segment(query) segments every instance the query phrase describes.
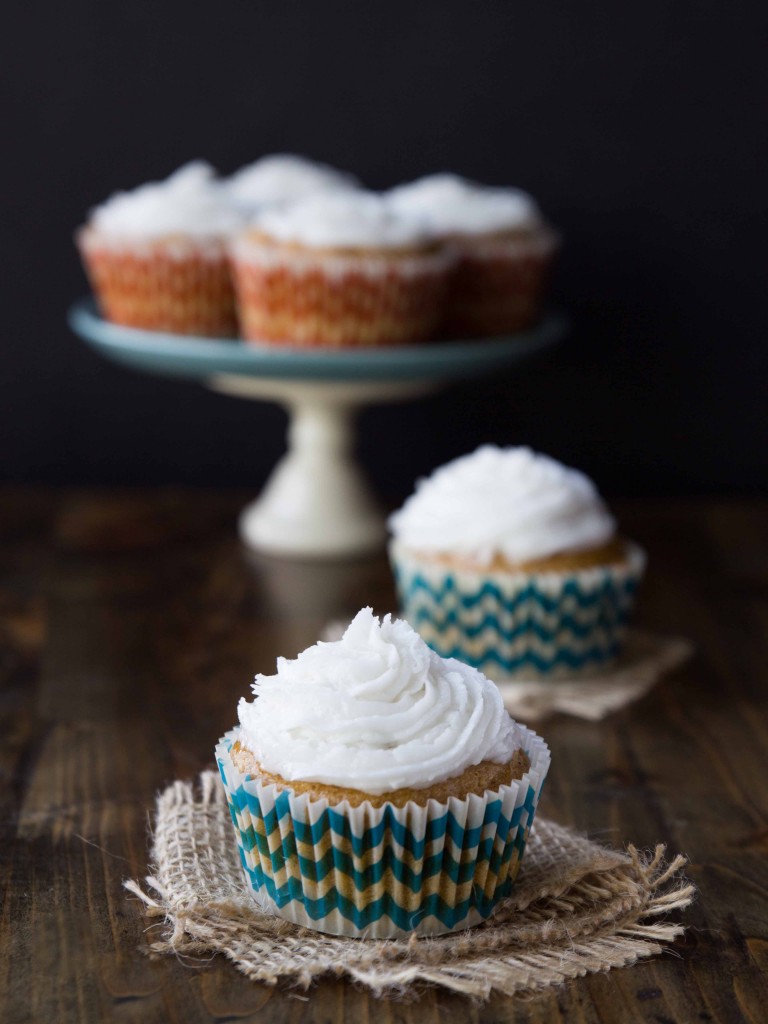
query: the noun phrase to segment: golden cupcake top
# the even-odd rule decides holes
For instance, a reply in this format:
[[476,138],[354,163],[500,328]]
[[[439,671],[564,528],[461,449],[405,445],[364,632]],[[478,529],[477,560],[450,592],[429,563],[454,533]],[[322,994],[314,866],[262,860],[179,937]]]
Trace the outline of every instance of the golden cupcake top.
[[389,524],[395,540],[409,550],[423,554],[448,557],[476,565],[521,565],[564,556],[575,556],[577,564],[582,554],[605,548],[609,561],[614,560],[615,522],[591,480],[582,473],[526,447],[502,448],[485,444],[474,452],[449,462],[418,483],[414,494],[390,517]]
[[416,218],[428,224],[432,230],[444,236],[499,235],[513,233],[527,233],[542,227],[543,221],[537,205],[529,194],[520,189],[509,187],[501,188],[482,185],[451,173],[432,174],[393,189],[387,195],[388,203],[401,215]]
[[260,772],[289,783],[315,782],[376,795],[431,787],[482,764],[506,766],[506,780],[510,779],[510,762],[521,745],[516,725],[505,711],[498,688],[479,671],[457,660],[440,658],[405,621],[375,617],[369,607],[358,613],[339,641],[314,644],[293,660],[279,659],[275,676],[256,676],[253,701],[239,701],[240,745],[252,754]]
[[291,204],[266,209],[252,221],[249,237],[289,246],[316,250],[409,252],[437,249],[438,245],[433,233],[423,220],[399,215],[382,196],[369,192],[349,190],[315,195]]
[[225,237],[243,227],[243,217],[226,197],[212,167],[203,161],[193,161],[183,166],[163,181],[147,183],[129,191],[117,192],[91,212],[88,223],[88,230],[109,236],[142,239],[180,236]]
[[295,154],[274,154],[265,156],[242,168],[224,181],[224,187],[229,198],[246,213],[254,214],[270,206],[294,202],[315,194],[342,191],[358,188],[360,184],[355,177],[328,165]]

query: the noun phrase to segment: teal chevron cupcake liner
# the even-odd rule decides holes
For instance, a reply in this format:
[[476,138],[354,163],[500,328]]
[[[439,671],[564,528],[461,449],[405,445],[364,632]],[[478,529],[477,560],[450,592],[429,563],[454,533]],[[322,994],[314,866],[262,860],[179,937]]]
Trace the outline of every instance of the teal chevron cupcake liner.
[[216,757],[227,798],[246,882],[260,908],[300,925],[333,934],[361,938],[391,938],[412,934],[438,934],[472,926],[488,918],[514,885],[550,760],[549,748],[535,733],[518,725],[520,744],[532,763],[524,777],[496,790],[421,806],[412,802],[403,807],[337,804],[277,787],[240,772],[231,758],[231,747],[239,735],[239,728],[224,735],[216,749]]
[[533,573],[481,571],[459,568],[418,556],[393,541],[389,551],[404,616],[430,646],[443,657],[454,657],[478,668],[494,679],[527,678],[554,679],[573,678],[611,663],[620,651],[638,586],[645,567],[645,555],[637,545],[628,544],[625,562],[574,571]]

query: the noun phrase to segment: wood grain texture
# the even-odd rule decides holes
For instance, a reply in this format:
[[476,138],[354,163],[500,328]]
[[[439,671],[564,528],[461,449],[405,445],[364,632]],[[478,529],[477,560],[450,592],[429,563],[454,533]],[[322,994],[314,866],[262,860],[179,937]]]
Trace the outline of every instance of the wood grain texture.
[[331,564],[300,564],[246,555],[235,538],[235,518],[245,495],[198,492],[64,492],[6,489],[0,493],[0,890],[0,1019],[9,1022],[269,1022],[375,1024],[473,1024],[764,1022],[768,1013],[768,502],[637,502],[618,508],[623,528],[649,549],[650,568],[637,619],[651,629],[687,635],[697,643],[697,658],[639,703],[599,724],[558,717],[541,728],[553,750],[553,765],[541,812],[610,844],[650,846],[660,840],[688,855],[701,896],[686,916],[688,935],[670,954],[609,975],[588,977],[529,1001],[494,999],[482,1007],[433,990],[405,1003],[378,1001],[333,979],[303,995],[249,984],[225,961],[152,960],[145,955],[147,921],[121,882],[146,873],[148,816],[158,789],[177,777],[190,777],[211,763],[214,742],[234,721],[236,703],[257,671],[270,671],[278,654],[292,656],[312,641],[329,618],[348,618],[364,603],[383,613],[395,606],[391,577],[384,559]]

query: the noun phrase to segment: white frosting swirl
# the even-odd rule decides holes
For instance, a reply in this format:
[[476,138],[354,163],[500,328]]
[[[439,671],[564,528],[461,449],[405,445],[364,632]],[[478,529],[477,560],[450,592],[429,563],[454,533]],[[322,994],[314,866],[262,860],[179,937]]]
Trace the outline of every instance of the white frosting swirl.
[[561,553],[587,549],[606,543],[614,536],[616,525],[591,481],[582,473],[524,447],[502,448],[486,445],[443,466],[418,483],[415,492],[388,521],[394,536],[412,551],[467,555],[473,560],[488,565],[499,554],[514,564]]
[[353,189],[359,187],[357,179],[334,168],[299,156],[287,154],[276,154],[265,157],[239,170],[224,183],[227,193],[235,203],[247,212],[254,213],[266,206],[296,201],[317,193]]
[[404,620],[377,619],[368,607],[357,614],[340,641],[312,645],[294,660],[278,659],[276,676],[257,676],[253,686],[256,701],[241,700],[238,709],[243,744],[254,753],[263,768],[288,780],[314,781],[379,794],[402,788],[423,788],[461,773],[484,760],[506,763],[520,746],[515,724],[504,709],[498,688],[477,670],[453,659],[441,659]]
[[91,213],[90,224],[95,230],[116,236],[155,238],[178,234],[208,237],[224,237],[242,226],[243,218],[226,198],[212,168],[204,161],[194,161],[183,166],[164,181],[147,183],[131,191],[116,193]]
[[401,217],[382,196],[367,192],[351,191],[315,195],[288,206],[268,208],[256,218],[253,226],[276,240],[318,248],[399,248],[420,245],[431,240],[432,236],[428,228],[416,218]]
[[522,190],[511,188],[493,188],[477,184],[452,174],[444,173],[429,176],[391,190],[387,194],[388,201],[401,215],[424,218],[434,231],[444,234],[475,234],[538,227],[541,223],[541,216],[533,198]]

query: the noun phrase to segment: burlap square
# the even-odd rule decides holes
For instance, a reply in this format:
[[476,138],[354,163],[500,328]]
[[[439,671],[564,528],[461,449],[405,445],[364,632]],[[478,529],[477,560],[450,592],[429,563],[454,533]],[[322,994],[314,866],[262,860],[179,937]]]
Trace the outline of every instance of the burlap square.
[[679,855],[666,865],[662,845],[646,857],[630,846],[626,854],[607,849],[549,821],[536,819],[516,888],[488,923],[467,931],[439,937],[392,941],[367,941],[334,937],[303,929],[259,911],[246,888],[221,783],[215,772],[204,772],[197,786],[177,781],[159,796],[153,835],[153,872],[146,880],[146,890],[131,880],[125,886],[145,903],[147,914],[165,918],[166,932],[151,945],[151,951],[201,957],[223,952],[248,978],[268,984],[285,983],[305,988],[322,976],[347,977],[378,995],[403,994],[429,984],[483,999],[495,991],[510,995],[539,990],[588,973],[628,965],[659,952],[684,931],[681,924],[665,921],[665,915],[690,905],[695,890],[679,873],[686,861]]
[[694,651],[691,643],[683,638],[662,636],[632,628],[628,633],[623,651],[614,664],[574,680],[540,681],[523,681],[492,677],[501,691],[505,706],[513,717],[525,722],[538,722],[558,713],[589,720],[596,721],[638,700],[651,690],[664,676],[687,661]]

